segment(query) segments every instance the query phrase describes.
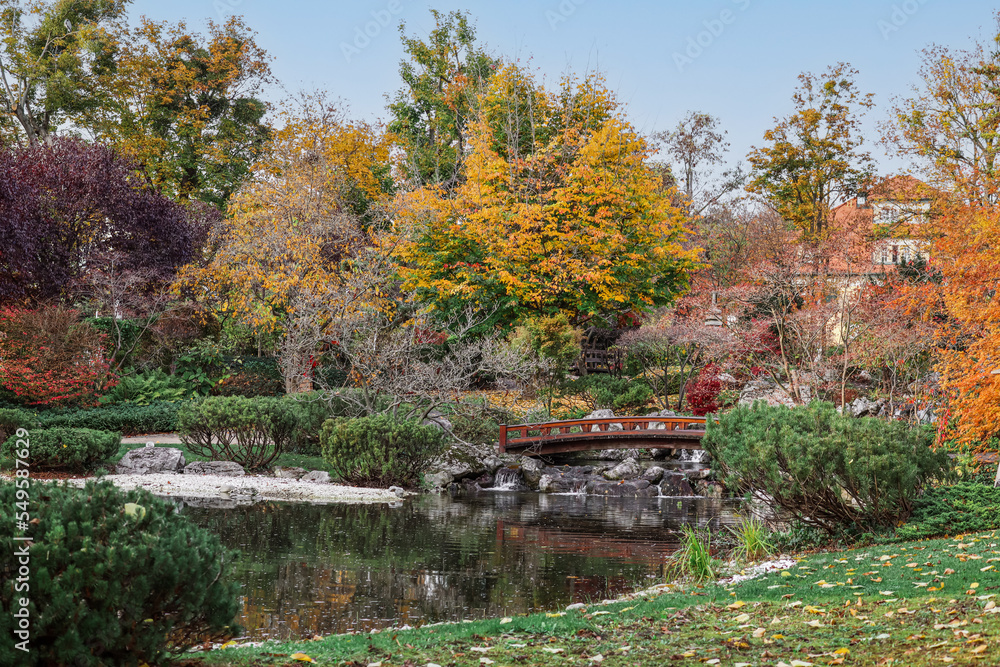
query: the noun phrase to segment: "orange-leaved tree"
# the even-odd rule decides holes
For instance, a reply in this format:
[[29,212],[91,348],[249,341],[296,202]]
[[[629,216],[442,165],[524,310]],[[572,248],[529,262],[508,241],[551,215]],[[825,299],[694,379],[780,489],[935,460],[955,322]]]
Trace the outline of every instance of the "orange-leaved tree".
[[396,222],[401,241],[397,254],[404,283],[434,309],[447,315],[473,304],[494,311],[494,322],[509,326],[524,316],[566,313],[576,325],[595,317],[645,311],[668,303],[687,286],[687,272],[694,264],[695,254],[684,248],[686,213],[674,203],[676,192],[663,189],[663,179],[649,163],[649,146],[623,117],[622,109],[597,75],[578,81],[567,78],[556,92],[547,91],[523,69],[509,64],[495,74],[480,104],[481,115],[469,128],[470,153],[464,163],[464,180],[451,192],[430,186],[404,196]]

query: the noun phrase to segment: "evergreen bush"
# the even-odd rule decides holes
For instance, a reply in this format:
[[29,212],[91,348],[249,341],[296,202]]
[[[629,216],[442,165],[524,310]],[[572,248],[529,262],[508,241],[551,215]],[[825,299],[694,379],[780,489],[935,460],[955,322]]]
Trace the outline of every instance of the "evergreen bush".
[[844,528],[861,531],[893,525],[910,515],[915,497],[929,481],[950,476],[949,461],[944,453],[931,450],[935,434],[928,428],[911,429],[907,424],[870,418],[853,418],[840,415],[831,403],[817,403],[797,408],[771,407],[759,402],[751,407],[742,407],[719,416],[717,423],[709,420],[703,443],[721,469],[726,486],[757,495],[774,509],[785,510],[804,523],[821,528],[831,535]]
[[[104,461],[115,455],[120,448],[121,438],[120,433],[81,428],[32,429],[29,434],[28,458],[17,456],[23,460],[27,460],[32,468],[38,469],[51,468],[67,468],[83,469]],[[14,453],[26,450],[23,446],[17,444],[24,439],[13,435],[2,444],[2,452],[5,457],[14,458]]]
[[567,383],[569,393],[578,395],[592,411],[600,409],[610,409],[619,414],[627,414],[642,411],[653,397],[653,392],[649,385],[640,381],[603,374],[592,374]]
[[1000,528],[1000,488],[973,482],[961,482],[953,485],[930,488],[914,502],[914,510],[908,522],[896,530],[895,540],[913,540],[958,534],[991,531]]
[[281,453],[290,449],[296,434],[298,423],[296,411],[284,400],[278,398],[229,396],[231,397],[211,397],[184,404],[178,412],[177,429],[182,441],[193,454],[215,460],[234,461],[250,471],[264,469]]
[[0,443],[5,442],[9,438],[14,435],[18,428],[22,428],[28,431],[39,428],[38,418],[35,415],[25,410],[0,408]]
[[327,421],[324,425],[321,437],[323,455],[330,467],[331,473],[347,483],[371,486],[399,485],[412,487],[416,484],[419,473],[445,448],[446,434],[435,426],[423,425],[413,421],[397,421],[387,414],[353,419],[339,418]]
[[182,404],[171,402],[155,402],[148,405],[136,405],[127,403],[87,409],[51,410],[41,412],[38,417],[41,428],[76,427],[119,432],[125,435],[139,435],[153,433],[166,433],[175,431],[178,410]]
[[[123,493],[107,482],[89,482],[83,490],[56,484],[33,484],[31,488],[31,514],[39,522],[30,528],[31,542],[14,542],[14,530],[0,531],[0,635],[0,665],[72,665],[76,666],[161,664],[167,652],[177,653],[208,639],[216,641],[240,632],[232,622],[238,610],[238,584],[226,582],[227,569],[235,555],[222,548],[217,537],[178,514],[172,506],[139,489]],[[20,598],[27,598],[30,621],[30,653],[15,650],[16,610],[20,609]],[[13,482],[0,485],[0,520],[6,526],[14,526],[17,488]],[[30,560],[30,590],[15,589],[20,564],[17,552],[27,547]]]

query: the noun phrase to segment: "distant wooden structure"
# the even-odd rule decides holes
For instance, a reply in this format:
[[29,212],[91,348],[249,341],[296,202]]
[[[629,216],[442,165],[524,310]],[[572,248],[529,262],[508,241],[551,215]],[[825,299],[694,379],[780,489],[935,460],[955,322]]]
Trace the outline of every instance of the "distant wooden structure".
[[514,453],[533,456],[582,451],[610,449],[701,449],[706,420],[702,417],[620,417],[558,421],[534,424],[500,425],[499,452],[504,453]]

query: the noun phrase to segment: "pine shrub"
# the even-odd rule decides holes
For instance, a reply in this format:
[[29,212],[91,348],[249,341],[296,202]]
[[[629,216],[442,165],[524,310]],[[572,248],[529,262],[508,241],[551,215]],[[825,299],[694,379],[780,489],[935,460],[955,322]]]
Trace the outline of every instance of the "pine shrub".
[[339,418],[327,421],[324,425],[321,437],[323,455],[330,467],[330,472],[346,483],[370,486],[415,486],[419,473],[445,448],[446,438],[444,432],[434,426],[420,424],[414,421],[397,421],[387,414],[353,419]]
[[177,429],[182,441],[192,453],[214,460],[234,461],[250,471],[266,468],[281,452],[289,450],[294,440],[298,424],[297,412],[280,398],[231,396],[227,397],[211,397],[184,404],[178,412]]
[[[31,430],[28,439],[29,444],[27,461],[34,469],[61,468],[85,469],[107,460],[118,452],[121,442],[120,433],[81,428],[53,428]],[[5,457],[14,458],[14,453],[25,449],[17,443],[23,439],[13,435],[2,444],[2,452]]]
[[948,456],[931,449],[935,434],[928,428],[911,429],[907,424],[870,418],[853,418],[840,415],[831,403],[817,403],[794,409],[757,404],[720,415],[717,422],[709,421],[703,444],[721,469],[727,486],[756,495],[773,508],[786,511],[804,523],[820,528],[832,535],[844,529],[861,531],[895,525],[911,513],[914,499],[929,481],[950,476]]
[[15,434],[18,429],[33,430],[39,427],[38,420],[36,416],[28,411],[17,409],[8,409],[0,408],[0,443],[2,443]]
[[[121,492],[108,482],[90,482],[82,489],[52,484],[31,485],[31,512],[38,523],[31,527],[32,542],[15,542],[13,531],[0,531],[0,635],[0,665],[72,665],[76,666],[161,664],[167,652],[177,653],[208,639],[218,640],[240,632],[232,622],[238,610],[238,585],[226,581],[227,570],[235,555],[221,548],[217,537],[177,514],[173,507],[141,490]],[[20,608],[20,598],[27,598],[30,621],[30,653],[15,650],[15,611]],[[16,489],[12,482],[0,485],[0,519],[6,527],[14,524]],[[30,590],[15,590],[19,566],[16,550],[27,546],[30,559]]]

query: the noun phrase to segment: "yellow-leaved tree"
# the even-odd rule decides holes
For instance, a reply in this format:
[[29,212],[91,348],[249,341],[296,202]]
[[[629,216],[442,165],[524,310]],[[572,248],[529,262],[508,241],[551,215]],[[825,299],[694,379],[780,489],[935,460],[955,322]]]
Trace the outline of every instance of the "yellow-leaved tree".
[[686,214],[649,161],[649,146],[624,117],[622,108],[599,76],[591,75],[581,80],[565,77],[557,91],[548,91],[517,65],[506,65],[495,74],[478,106],[482,112],[470,126],[469,147],[458,188],[449,191],[430,186],[401,196],[396,224],[400,276],[408,289],[444,316],[472,305],[493,313],[493,322],[508,326],[525,317],[566,313],[576,325],[600,316],[612,320],[620,314],[644,312],[668,303],[686,288],[688,271],[695,264],[695,252],[684,248]]
[[[352,122],[320,95],[304,98],[301,113],[286,114],[266,157],[254,164],[251,180],[231,199],[228,215],[211,234],[207,259],[182,269],[176,288],[213,305],[218,312],[260,332],[280,335],[279,361],[288,391],[297,391],[309,369],[316,337],[306,333],[323,328],[323,320],[337,305],[337,298],[352,300],[368,298],[367,291],[377,289],[373,282],[363,280],[362,295],[353,290],[356,259],[370,244],[369,237],[380,206],[392,187],[389,178],[389,143],[379,129],[362,122]],[[288,325],[296,320],[296,310],[305,307],[311,310],[309,327]],[[325,306],[321,313],[314,309],[320,300]]]

